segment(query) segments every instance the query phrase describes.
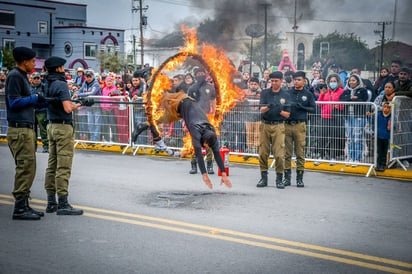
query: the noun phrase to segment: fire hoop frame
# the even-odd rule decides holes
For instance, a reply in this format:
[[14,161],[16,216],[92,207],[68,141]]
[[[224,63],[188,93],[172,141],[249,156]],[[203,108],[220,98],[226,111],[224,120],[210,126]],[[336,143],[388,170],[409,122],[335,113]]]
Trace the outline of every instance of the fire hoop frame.
[[215,117],[220,114],[219,108],[221,103],[220,87],[215,73],[201,55],[193,53],[184,52],[180,52],[165,60],[159,67],[150,79],[150,81],[147,96],[146,114],[148,123],[153,126],[158,130],[157,123],[153,121],[152,110],[152,106],[151,95],[153,87],[159,73],[161,73],[166,65],[173,60],[181,56],[186,57],[185,60],[189,57],[200,62],[200,64],[206,68],[212,78],[216,93],[216,112]]

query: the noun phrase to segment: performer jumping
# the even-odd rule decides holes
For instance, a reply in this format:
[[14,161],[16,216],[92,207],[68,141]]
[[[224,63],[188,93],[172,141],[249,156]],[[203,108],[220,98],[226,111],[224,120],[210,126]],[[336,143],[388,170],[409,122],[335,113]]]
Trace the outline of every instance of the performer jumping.
[[[214,157],[221,172],[221,184],[225,184],[229,189],[232,185],[225,171],[224,164],[219,152],[219,147],[214,127],[210,123],[206,115],[199,105],[194,99],[189,96],[182,90],[175,93],[165,92],[160,105],[164,108],[165,112],[163,117],[158,120],[161,122],[165,122],[169,123],[183,119],[188,130],[192,138],[192,143],[204,183],[211,189],[214,188],[207,173],[204,160],[202,154],[202,147],[206,148],[211,147]],[[160,136],[155,127],[151,125],[146,125],[137,132],[136,131],[133,137],[137,138],[137,133],[140,133],[146,129],[150,128],[154,136]]]

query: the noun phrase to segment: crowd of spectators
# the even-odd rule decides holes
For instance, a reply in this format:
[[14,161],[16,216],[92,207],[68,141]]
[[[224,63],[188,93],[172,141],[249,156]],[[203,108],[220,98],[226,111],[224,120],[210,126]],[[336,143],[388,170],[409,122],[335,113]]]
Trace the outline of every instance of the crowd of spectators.
[[[314,62],[310,77],[306,79],[305,89],[309,90],[318,102],[342,101],[349,102],[374,102],[377,106],[377,111],[381,111],[384,104],[391,101],[395,95],[404,95],[412,97],[411,70],[403,66],[401,61],[393,60],[390,68],[382,68],[379,76],[373,84],[370,80],[362,78],[359,68],[343,68],[332,59],[323,65],[319,62]],[[347,160],[354,162],[361,161],[364,143],[359,143],[364,137],[365,132],[356,129],[367,127],[368,119],[366,113],[370,110],[363,107],[323,104],[318,104],[317,111],[319,119],[311,122],[312,126],[309,133],[321,137],[312,144],[319,148],[315,151],[317,157],[334,161],[346,148]],[[270,87],[269,70],[265,70],[260,79],[240,70],[234,81],[240,88],[236,105],[230,112],[226,113],[222,125],[222,138],[232,151],[243,152],[245,159],[256,153],[259,143],[258,129],[260,118],[258,102],[261,91]],[[112,72],[98,73],[92,70],[78,67],[75,75],[66,74],[67,83],[73,99],[91,96],[110,97],[142,103],[147,87],[148,76],[139,72],[119,74]],[[76,113],[77,139],[99,142],[127,143],[130,135],[128,122],[130,114],[125,104],[111,104],[109,99],[104,100],[108,101],[93,107],[84,107]],[[285,90],[293,88],[293,73],[294,68],[289,59],[288,53],[284,51],[281,64],[278,68],[284,75],[282,86]],[[186,91],[196,82],[192,70],[171,76],[174,90],[178,87]],[[164,135],[172,137],[175,146],[180,146],[183,134],[182,125],[177,122],[172,125],[165,125]],[[34,92],[44,88],[45,72],[33,72],[29,77]],[[134,125],[144,123],[146,118],[143,104],[134,106]],[[42,110],[37,110],[38,116],[37,124],[40,128],[41,139],[43,139],[45,120]],[[5,111],[1,108],[0,115],[2,134],[7,127]],[[4,85],[6,75],[5,71],[0,71],[0,90]],[[145,144],[149,141],[147,136],[139,136],[136,142]],[[47,153],[47,142],[43,140],[44,145]],[[347,143],[342,142],[346,137]],[[208,82],[212,78],[207,76]]]

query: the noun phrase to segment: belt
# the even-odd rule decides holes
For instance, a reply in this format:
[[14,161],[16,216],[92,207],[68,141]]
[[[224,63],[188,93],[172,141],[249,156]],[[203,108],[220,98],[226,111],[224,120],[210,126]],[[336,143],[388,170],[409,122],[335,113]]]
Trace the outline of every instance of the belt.
[[263,123],[266,124],[273,125],[282,124],[285,122],[283,121],[272,121],[262,120]]
[[52,124],[65,124],[73,126],[73,125],[72,121],[64,120],[50,120],[49,123]]
[[287,124],[291,125],[295,125],[300,123],[307,122],[304,120],[294,120],[290,121],[286,121]]
[[32,123],[18,122],[9,121],[8,124],[9,127],[20,128],[28,128],[33,129],[34,127],[34,125]]

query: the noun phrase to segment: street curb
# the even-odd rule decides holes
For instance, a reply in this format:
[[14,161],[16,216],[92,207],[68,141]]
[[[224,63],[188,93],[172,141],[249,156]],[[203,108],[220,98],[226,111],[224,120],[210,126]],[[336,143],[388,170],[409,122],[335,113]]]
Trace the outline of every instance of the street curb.
[[[325,162],[315,166],[314,162],[307,161],[305,164],[305,169],[313,171],[324,172],[329,172],[337,174],[348,174],[362,176],[366,176],[370,166],[358,166],[354,167],[341,164],[336,164],[332,166]],[[412,171],[410,170],[404,171],[403,169],[395,168],[393,169],[387,169],[383,172],[376,172],[376,176],[372,170],[370,176],[373,177],[399,180],[412,182]],[[75,149],[81,150],[83,149],[100,151],[118,153],[123,153],[124,146],[112,145],[111,146],[98,144],[94,145],[86,144],[77,144]],[[242,155],[230,155],[229,159],[230,163],[253,165],[258,166],[259,164],[258,158],[253,156],[245,160]],[[165,152],[156,152],[153,148],[147,147],[145,148],[140,148],[136,154],[141,155],[148,155],[166,157],[175,158],[170,156]],[[125,154],[132,155],[134,150],[134,148],[129,147]],[[0,137],[0,142],[6,144],[8,140],[4,137]],[[41,141],[37,144],[41,147]],[[269,160],[269,166],[273,161]]]

